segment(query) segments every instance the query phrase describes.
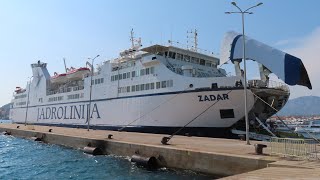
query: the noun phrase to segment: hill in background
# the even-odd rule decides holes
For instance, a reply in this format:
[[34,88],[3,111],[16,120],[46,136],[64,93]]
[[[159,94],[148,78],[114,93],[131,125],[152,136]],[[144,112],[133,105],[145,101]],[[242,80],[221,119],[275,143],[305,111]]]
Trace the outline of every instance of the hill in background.
[[305,116],[320,115],[320,97],[316,96],[302,96],[304,97],[300,97],[293,99],[289,100],[282,110],[278,113],[278,115],[283,116],[288,116],[292,115],[299,116]]
[[3,105],[0,109],[0,119],[7,119],[5,120],[9,119],[9,112],[11,105],[11,103],[10,103]]

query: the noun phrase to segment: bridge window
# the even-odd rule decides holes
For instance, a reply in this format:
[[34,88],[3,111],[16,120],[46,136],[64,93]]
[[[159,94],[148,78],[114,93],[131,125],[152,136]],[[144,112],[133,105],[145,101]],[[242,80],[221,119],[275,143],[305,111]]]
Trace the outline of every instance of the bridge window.
[[191,63],[193,63],[197,64],[199,60],[199,58],[193,57],[191,59]]
[[205,60],[204,59],[200,59],[200,65],[205,65]]
[[169,57],[173,59],[175,59],[176,53],[175,52],[171,52],[170,50],[169,55]]
[[177,60],[183,60],[183,54],[177,53]]
[[131,91],[134,92],[135,92],[135,85],[131,86]]
[[156,89],[160,89],[160,82],[156,82]]
[[188,55],[184,55],[184,61],[189,62],[190,62],[190,56]]

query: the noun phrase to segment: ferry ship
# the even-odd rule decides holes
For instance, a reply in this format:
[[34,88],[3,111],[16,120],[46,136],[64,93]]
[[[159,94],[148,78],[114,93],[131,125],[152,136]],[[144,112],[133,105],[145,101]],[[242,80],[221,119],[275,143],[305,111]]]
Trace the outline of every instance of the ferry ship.
[[[141,38],[135,39],[131,31],[131,48],[121,52],[118,58],[105,61],[95,68],[91,62],[86,62],[83,67],[66,69],[67,72],[50,74],[47,69],[47,63],[39,61],[31,64],[33,75],[25,88],[17,87],[13,96],[10,117],[15,123],[100,129],[131,131],[138,132],[171,134],[180,129],[179,134],[216,137],[225,137],[230,135],[231,129],[238,124],[244,124],[244,102],[243,72],[240,67],[242,47],[242,36],[234,32],[227,33],[222,44],[220,60],[216,55],[204,53],[197,48],[197,32],[194,33],[195,43],[191,48],[183,48],[172,43],[168,45],[153,45],[143,48],[141,44]],[[270,47],[253,39],[246,37],[248,59],[266,63],[259,65],[261,79],[248,81],[247,94],[247,104],[251,125],[253,125],[256,117],[263,121],[276,113],[273,107],[279,110],[285,105],[290,94],[288,86],[283,83],[275,83],[269,80],[269,74],[273,72],[290,85],[298,84],[311,87],[307,73],[300,59]],[[220,66],[230,60],[235,67],[235,75],[229,75]],[[287,75],[288,67],[292,71],[301,72],[293,78]],[[287,56],[291,58],[288,66]],[[280,58],[281,62],[276,63]]]

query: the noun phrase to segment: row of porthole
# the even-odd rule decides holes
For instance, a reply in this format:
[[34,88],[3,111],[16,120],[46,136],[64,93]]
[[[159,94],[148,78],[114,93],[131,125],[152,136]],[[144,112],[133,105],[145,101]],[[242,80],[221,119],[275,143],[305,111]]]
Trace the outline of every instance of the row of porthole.
[[163,88],[172,87],[173,87],[173,80],[168,80],[166,81],[161,81],[154,83],[155,82],[149,83],[136,85],[121,87],[118,88],[118,92],[121,93],[133,92],[138,91],[150,90]]

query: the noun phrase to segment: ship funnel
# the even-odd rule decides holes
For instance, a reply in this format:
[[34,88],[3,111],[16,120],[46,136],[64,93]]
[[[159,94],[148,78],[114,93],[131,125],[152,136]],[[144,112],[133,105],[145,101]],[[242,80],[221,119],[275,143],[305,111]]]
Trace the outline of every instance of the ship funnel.
[[46,65],[47,67],[47,64],[39,61],[37,63],[31,64],[33,75],[33,85],[34,83],[36,87],[37,86],[41,83],[39,82],[46,82],[43,84],[46,84],[48,80],[49,82],[50,80],[50,75],[48,71]]

